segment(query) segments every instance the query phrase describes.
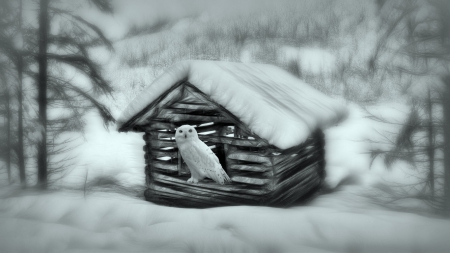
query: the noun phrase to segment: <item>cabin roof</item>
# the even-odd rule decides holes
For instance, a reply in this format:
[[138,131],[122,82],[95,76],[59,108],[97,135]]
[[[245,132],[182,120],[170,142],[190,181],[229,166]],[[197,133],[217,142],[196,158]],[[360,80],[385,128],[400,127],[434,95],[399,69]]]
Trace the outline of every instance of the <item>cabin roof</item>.
[[190,61],[178,62],[169,68],[129,104],[118,120],[118,129],[129,121],[165,92],[181,80],[186,80],[205,94],[213,101],[221,105],[238,118],[254,133],[280,149],[286,149],[300,144],[305,141],[316,128],[325,128],[341,122],[347,115],[347,108],[339,102],[318,91],[296,77],[278,67],[271,65],[213,61]]

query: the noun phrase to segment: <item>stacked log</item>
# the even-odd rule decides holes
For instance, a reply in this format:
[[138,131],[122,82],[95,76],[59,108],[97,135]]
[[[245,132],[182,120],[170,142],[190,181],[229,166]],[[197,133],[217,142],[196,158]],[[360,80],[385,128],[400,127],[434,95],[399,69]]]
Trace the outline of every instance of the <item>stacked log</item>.
[[[145,194],[147,200],[161,204],[186,207],[205,207],[229,205],[254,205],[287,206],[306,198],[317,191],[322,183],[324,175],[324,145],[323,134],[319,130],[313,134],[301,145],[285,150],[278,149],[250,132],[245,125],[220,106],[209,100],[189,83],[185,82],[176,87],[161,100],[151,108],[152,114],[138,125],[139,130],[144,132],[146,171],[148,189]],[[232,184],[220,185],[209,179],[205,179],[198,184],[191,184],[187,183],[190,173],[179,152],[175,140],[175,128],[185,124],[193,125],[199,134],[199,138],[207,144],[218,157],[223,168],[232,180]]]

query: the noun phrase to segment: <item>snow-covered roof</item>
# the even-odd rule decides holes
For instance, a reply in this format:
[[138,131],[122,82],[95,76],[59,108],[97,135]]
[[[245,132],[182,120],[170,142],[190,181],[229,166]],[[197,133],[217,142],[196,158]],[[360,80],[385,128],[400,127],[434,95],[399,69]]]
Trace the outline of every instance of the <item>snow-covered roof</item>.
[[289,73],[273,65],[212,61],[181,61],[170,67],[127,106],[118,120],[118,128],[128,121],[179,81],[185,79],[204,93],[213,101],[221,105],[238,118],[254,133],[278,148],[285,149],[301,144],[317,128],[326,128],[339,122],[347,116],[347,108],[339,102],[318,91]]

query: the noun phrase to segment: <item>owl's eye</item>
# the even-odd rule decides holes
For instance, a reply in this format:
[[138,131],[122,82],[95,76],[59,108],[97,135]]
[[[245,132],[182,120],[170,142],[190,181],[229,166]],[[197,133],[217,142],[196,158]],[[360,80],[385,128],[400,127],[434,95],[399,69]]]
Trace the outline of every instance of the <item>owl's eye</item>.
[[189,132],[192,132],[192,129],[189,129]]
[[179,129],[179,133],[182,133],[184,131],[180,130]]

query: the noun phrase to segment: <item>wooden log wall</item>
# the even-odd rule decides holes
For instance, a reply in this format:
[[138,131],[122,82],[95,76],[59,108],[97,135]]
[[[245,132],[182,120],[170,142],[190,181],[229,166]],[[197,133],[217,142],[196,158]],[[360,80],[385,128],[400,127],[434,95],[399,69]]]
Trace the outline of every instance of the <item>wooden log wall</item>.
[[[230,117],[220,108],[207,100],[191,87],[187,86],[180,90],[176,90],[178,100],[155,109],[158,113],[145,120],[146,124],[139,126],[139,130],[144,131],[146,171],[148,189],[145,194],[148,200],[168,205],[198,207],[245,204],[256,205],[270,205],[281,206],[291,204],[314,191],[323,182],[324,148],[323,134],[319,131],[315,133],[304,143],[288,150],[279,150],[257,136],[253,135],[241,124],[237,124],[236,120]],[[185,124],[194,125],[199,134],[199,138],[207,144],[218,157],[223,167],[232,180],[232,184],[220,185],[208,179],[196,185],[186,183],[190,176],[189,170],[179,154],[174,136],[176,128]]]
[[[312,137],[302,146],[298,147],[297,152],[279,153],[269,148],[251,148],[259,150],[247,151],[249,147],[226,144],[228,151],[223,155],[226,157],[224,167],[234,183],[227,185],[220,185],[208,179],[197,185],[187,184],[187,180],[190,176],[186,166],[183,162],[183,171],[179,171],[179,159],[176,147],[169,151],[173,161],[156,161],[152,163],[153,169],[150,174],[151,182],[150,188],[146,195],[148,200],[172,205],[196,207],[203,207],[240,204],[255,205],[288,206],[313,193],[322,183],[323,179],[321,175],[323,160],[323,146],[319,146],[323,143],[318,139]],[[160,155],[168,156],[167,151],[163,151]],[[187,197],[194,201],[183,200]]]

